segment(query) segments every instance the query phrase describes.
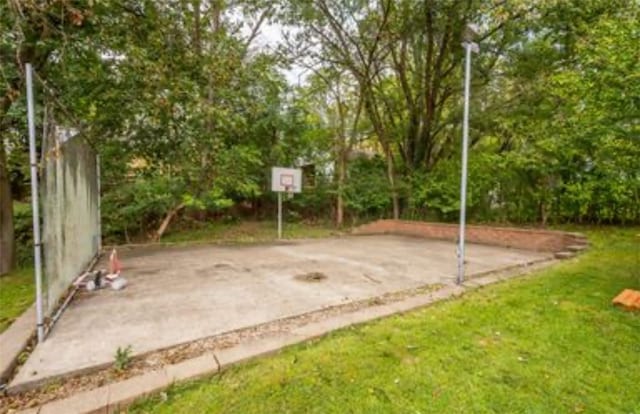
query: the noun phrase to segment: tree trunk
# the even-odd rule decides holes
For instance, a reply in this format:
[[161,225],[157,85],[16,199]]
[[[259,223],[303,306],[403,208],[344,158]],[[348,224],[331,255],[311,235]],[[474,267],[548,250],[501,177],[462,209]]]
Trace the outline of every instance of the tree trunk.
[[395,183],[395,175],[392,155],[389,147],[385,151],[385,155],[387,163],[387,175],[388,179],[391,189],[391,193],[393,208],[393,219],[399,219],[400,211],[399,199]]
[[153,238],[154,243],[155,242],[159,241],[162,236],[175,216],[176,216],[179,211],[185,207],[185,203],[180,203],[180,204],[168,212],[157,231]]
[[0,275],[7,273],[12,270],[15,264],[15,247],[13,217],[13,204],[6,151],[5,146],[5,140],[3,135],[5,116],[12,105],[11,92],[17,89],[18,80],[14,80],[7,94],[0,99]]
[[4,143],[4,139],[0,134],[0,275],[7,273],[12,270],[15,264],[15,256],[12,197],[7,161]]
[[343,226],[344,220],[344,200],[343,195],[344,189],[344,185],[346,174],[346,151],[340,151],[339,155],[338,164],[338,192],[336,202],[336,226],[340,228]]
[[375,132],[384,151],[387,165],[387,177],[391,190],[391,195],[393,207],[393,218],[398,220],[400,213],[400,208],[399,199],[395,183],[395,170],[393,162],[393,158],[391,149],[391,145],[381,119],[375,99],[373,89],[364,80],[360,79],[360,92],[363,96],[365,109],[373,126]]
[[193,35],[194,41],[194,48],[198,56],[200,56],[202,51],[201,43],[201,0],[195,0],[192,4],[194,11],[194,31]]
[[548,217],[548,212],[547,210],[545,201],[544,200],[539,202],[539,212],[541,221],[541,225],[544,229],[547,225]]

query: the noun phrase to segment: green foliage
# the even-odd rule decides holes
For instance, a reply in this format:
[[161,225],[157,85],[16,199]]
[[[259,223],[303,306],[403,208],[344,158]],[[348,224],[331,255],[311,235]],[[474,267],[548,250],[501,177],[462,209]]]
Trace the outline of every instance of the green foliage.
[[410,218],[427,217],[432,210],[438,219],[448,221],[454,220],[459,208],[459,173],[458,164],[454,163],[441,163],[437,168],[430,173],[426,173],[416,172],[411,178],[411,191],[409,201]]
[[[303,192],[294,195],[291,199],[287,199],[287,195],[283,194],[283,198],[286,208],[287,219],[302,220],[316,220],[325,218],[332,209],[334,186],[327,176],[321,175],[317,175],[312,186],[303,187]],[[271,199],[275,201],[276,195],[274,194]]]
[[133,346],[129,345],[124,348],[118,347],[115,354],[114,359],[114,369],[118,372],[122,372],[129,368],[131,363],[132,347]]
[[391,209],[390,186],[385,174],[386,167],[384,160],[379,157],[375,157],[371,159],[361,157],[351,162],[348,171],[348,177],[344,192],[345,204],[353,218],[362,217],[376,218],[382,217]]
[[21,268],[17,268],[5,275],[0,276],[0,333],[10,326],[12,322],[31,306],[35,299],[34,278],[33,266],[29,265]]
[[[416,172],[411,178],[408,210],[410,218],[427,218],[446,221],[455,221],[459,218],[460,198],[460,159],[456,158],[441,162],[432,170],[428,172]],[[469,217],[477,221],[500,221],[503,215],[507,215],[505,210],[506,204],[502,200],[504,196],[501,189],[508,171],[505,167],[504,159],[494,154],[481,152],[470,156],[468,168],[467,208]]]
[[33,221],[31,205],[27,203],[17,202],[13,202],[14,224],[14,234],[16,245],[16,257],[17,267],[22,267],[31,266],[33,259]]
[[[640,9],[637,2],[594,0],[587,3],[572,0],[564,2],[510,2],[499,5],[477,2],[472,20],[483,21],[481,53],[474,56],[468,200],[470,219],[481,221],[507,221],[521,223],[569,221],[623,223],[640,221],[638,161],[640,154],[637,124],[640,64],[637,55]],[[460,102],[454,98],[461,93],[460,82],[462,54],[457,41],[468,16],[452,1],[436,7],[428,3],[396,2],[388,9],[379,4],[356,3],[348,6],[320,1],[291,7],[311,30],[299,39],[322,44],[324,55],[316,56],[325,73],[352,73],[354,90],[367,100],[367,115],[375,132],[375,140],[384,148],[390,148],[396,171],[396,189],[404,200],[406,217],[456,220],[459,208],[459,172]],[[363,77],[370,65],[388,68],[388,76]],[[351,213],[361,215],[369,201],[356,202],[352,193]],[[329,113],[335,104],[335,98],[316,111],[321,114]],[[432,82],[423,80],[424,73],[436,74]],[[340,42],[341,33],[350,33],[345,44]],[[361,49],[372,51],[368,56],[357,53]],[[378,185],[381,195],[389,191]],[[390,53],[373,53],[380,48]]]
[[103,236],[107,241],[122,240],[130,240],[130,236],[135,236],[142,232],[150,232],[155,229],[160,221],[168,211],[177,205],[184,191],[184,184],[178,179],[173,179],[161,176],[145,178],[140,177],[104,192],[101,209]]
[[192,209],[213,211],[222,210],[233,206],[233,201],[225,196],[220,188],[215,188],[214,189],[206,193],[199,198],[197,198],[189,194],[185,194],[183,197],[183,202],[185,206]]
[[[637,3],[592,1],[587,8],[574,2],[551,5],[545,17],[536,20],[532,27],[533,33],[521,46],[510,51],[509,66],[505,66],[506,75],[496,80],[501,86],[495,90],[496,105],[484,112],[473,115],[474,119],[492,119],[493,125],[481,124],[484,144],[473,151],[493,152],[500,156],[501,170],[496,170],[505,218],[518,222],[550,221],[605,222],[614,223],[637,222],[640,218],[639,198],[640,179],[636,162],[640,154],[640,141],[632,137],[638,136],[638,125],[631,120],[639,110],[637,82],[632,81],[640,69],[636,46],[640,36],[638,21],[640,10]],[[509,100],[509,105],[497,104]]]
[[[290,219],[336,218],[338,200],[343,196],[345,216],[354,220],[391,215],[393,196],[397,194],[405,217],[456,220],[458,215],[459,158],[463,52],[458,43],[466,22],[482,22],[481,53],[474,55],[468,200],[470,220],[523,223],[568,221],[617,223],[640,222],[640,146],[637,116],[640,112],[637,46],[640,39],[638,3],[620,0],[501,2],[472,1],[467,9],[454,2],[329,2],[322,0],[289,3],[273,10],[271,2],[83,2],[45,2],[41,7],[19,1],[0,5],[0,54],[2,61],[0,99],[11,104],[2,108],[0,127],[14,196],[24,200],[28,173],[22,69],[15,56],[32,57],[37,70],[36,94],[39,123],[45,103],[61,125],[80,127],[101,155],[103,232],[108,242],[146,238],[169,213],[184,204],[184,213],[202,218],[239,217],[245,211],[261,217],[272,213],[276,196],[269,191],[269,167],[313,164],[326,173],[288,203]],[[250,24],[272,20],[304,27],[280,49],[258,47],[247,35]],[[297,88],[288,84],[280,71],[293,62],[313,69]],[[28,219],[16,211],[19,257],[28,257]],[[359,159],[357,153],[379,154],[371,160]],[[232,17],[241,10],[243,19]]]

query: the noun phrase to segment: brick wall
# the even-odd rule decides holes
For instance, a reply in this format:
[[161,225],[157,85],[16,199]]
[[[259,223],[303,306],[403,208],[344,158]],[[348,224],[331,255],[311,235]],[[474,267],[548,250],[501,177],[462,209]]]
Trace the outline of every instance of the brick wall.
[[[466,242],[509,247],[531,250],[555,252],[564,250],[569,245],[585,243],[585,237],[579,234],[557,231],[530,229],[471,225],[466,227]],[[425,222],[394,220],[380,220],[360,226],[354,230],[354,234],[397,234],[443,240],[456,241],[458,237],[459,228],[457,224],[449,224]]]

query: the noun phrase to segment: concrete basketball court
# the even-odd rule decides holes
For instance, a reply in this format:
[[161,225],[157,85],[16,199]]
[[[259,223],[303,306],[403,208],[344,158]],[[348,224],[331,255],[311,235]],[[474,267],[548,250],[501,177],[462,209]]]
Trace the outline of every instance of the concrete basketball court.
[[[294,241],[262,245],[228,246],[203,245],[184,247],[160,247],[123,250],[120,254],[129,285],[122,291],[101,290],[93,293],[83,293],[72,302],[44,343],[38,345],[12,382],[13,386],[112,363],[117,348],[130,345],[136,355],[227,332],[358,300],[368,299],[392,292],[433,284],[453,284],[456,276],[456,248],[455,243],[402,236],[376,235]],[[467,276],[551,258],[552,254],[490,246],[469,244],[467,248]],[[304,280],[304,275],[314,271],[326,277],[316,281]]]

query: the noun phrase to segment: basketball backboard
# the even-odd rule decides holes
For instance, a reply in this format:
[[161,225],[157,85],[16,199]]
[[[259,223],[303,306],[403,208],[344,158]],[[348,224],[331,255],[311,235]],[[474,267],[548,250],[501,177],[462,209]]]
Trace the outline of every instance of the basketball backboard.
[[287,192],[300,193],[302,185],[302,169],[276,167],[272,167],[272,178],[271,187],[273,192]]

